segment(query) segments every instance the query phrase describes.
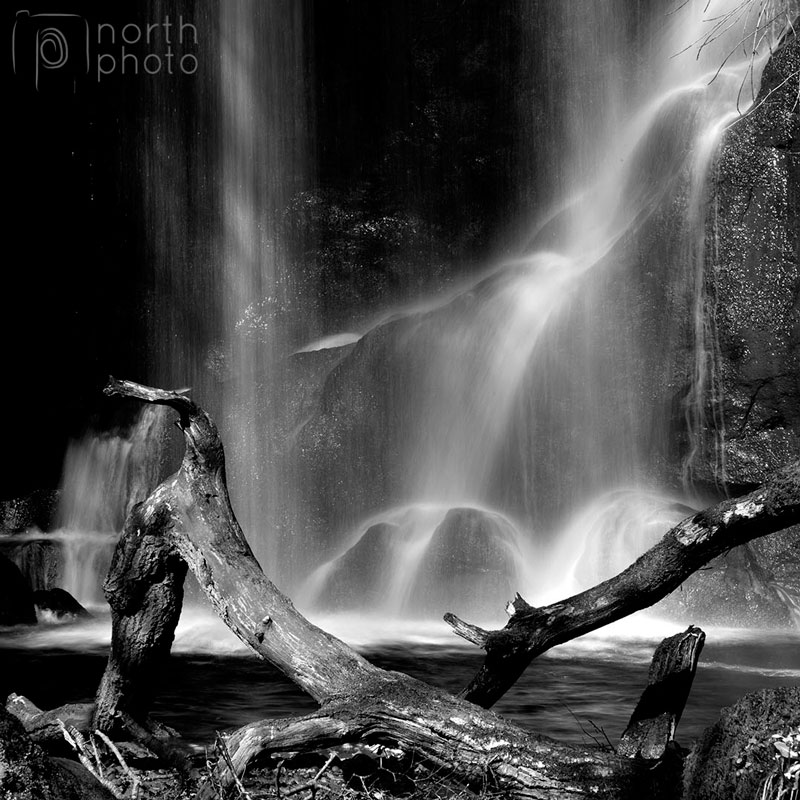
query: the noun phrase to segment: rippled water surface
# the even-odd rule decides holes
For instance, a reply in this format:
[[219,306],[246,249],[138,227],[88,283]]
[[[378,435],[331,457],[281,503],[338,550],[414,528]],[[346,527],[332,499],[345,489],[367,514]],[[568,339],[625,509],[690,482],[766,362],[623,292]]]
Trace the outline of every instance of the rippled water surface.
[[[617,741],[645,684],[650,658],[659,639],[681,629],[673,624],[647,621],[617,626],[600,635],[591,635],[542,655],[494,709],[531,730],[577,744],[607,738]],[[202,614],[188,615],[179,628],[173,655],[163,674],[155,714],[195,743],[208,742],[215,730],[226,730],[260,718],[299,714],[314,709],[315,703],[267,665],[247,653],[222,625]],[[26,695],[42,708],[92,698],[105,664],[110,625],[106,617],[84,625],[43,625],[38,628],[0,632],[0,687],[5,695],[12,691]],[[707,630],[707,639],[694,687],[676,738],[686,746],[717,718],[719,711],[745,693],[759,689],[800,683],[800,633],[760,631]],[[353,620],[326,620],[328,627],[358,647],[369,658],[382,667],[399,670],[454,692],[465,686],[481,662],[480,651],[456,639],[442,624],[370,625]]]

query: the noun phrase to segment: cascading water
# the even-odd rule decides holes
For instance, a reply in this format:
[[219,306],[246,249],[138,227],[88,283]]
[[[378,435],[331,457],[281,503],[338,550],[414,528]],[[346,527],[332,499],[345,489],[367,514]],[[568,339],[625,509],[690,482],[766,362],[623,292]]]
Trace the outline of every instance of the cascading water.
[[[565,198],[532,238],[525,254],[439,303],[411,310],[396,348],[425,353],[418,387],[401,386],[389,401],[414,421],[404,455],[400,495],[404,508],[376,515],[339,543],[332,560],[318,569],[306,586],[306,601],[319,607],[348,604],[339,587],[348,582],[362,590],[365,609],[376,608],[369,598],[384,587],[378,611],[411,616],[420,610],[414,594],[395,585],[412,586],[430,554],[433,506],[439,517],[455,506],[500,510],[517,525],[508,540],[523,541],[532,569],[506,568],[505,577],[535,601],[591,585],[636,558],[693,504],[691,465],[710,426],[704,416],[714,384],[713,336],[709,330],[703,274],[706,180],[720,134],[755,97],[749,76],[758,73],[768,50],[736,52],[740,29],[722,31],[697,53],[707,23],[699,4],[686,4],[671,14],[655,11],[638,34],[646,45],[635,52],[621,31],[621,3],[558,4],[569,43],[565,78],[559,87],[570,136],[560,154]],[[682,417],[690,439],[682,498],[662,489],[660,468],[670,458],[676,418]],[[461,573],[462,592],[449,595],[456,612],[468,591],[483,592],[483,575]],[[474,538],[452,539],[461,560],[470,561]],[[733,3],[716,3],[705,12],[712,19],[735,9]],[[636,91],[626,76],[637,64]],[[679,374],[686,359],[694,364],[688,376]],[[753,26],[756,18],[745,15],[738,25]]]
[[102,583],[109,566],[114,547],[128,513],[135,504],[144,500],[160,479],[160,458],[165,418],[162,408],[150,407],[143,409],[130,425],[103,432],[91,430],[70,443],[65,457],[57,510],[52,532],[33,530],[5,539],[15,547],[15,559],[35,589],[63,588],[85,606],[103,605]]
[[[187,86],[181,103],[172,84],[156,82],[147,101],[151,113],[138,155],[148,179],[143,187],[154,284],[152,351],[147,379],[160,386],[189,386],[218,422],[228,451],[227,468],[232,499],[257,555],[266,563],[274,564],[281,548],[284,510],[292,507],[292,483],[279,473],[270,427],[275,407],[282,402],[282,357],[292,350],[296,326],[307,336],[307,309],[294,286],[287,255],[288,243],[280,234],[282,216],[291,197],[303,188],[308,135],[303,94],[303,6],[288,0],[266,3],[238,0],[194,11],[206,54],[196,80]],[[163,17],[168,7],[155,1],[153,17]],[[193,126],[202,136],[186,135]]]
[[[220,424],[228,455],[228,474],[235,509],[266,571],[307,606],[352,608],[356,603],[347,583],[360,585],[367,608],[396,615],[436,614],[455,603],[476,609],[501,586],[526,591],[530,600],[592,582],[641,552],[692,498],[692,460],[707,447],[709,394],[714,392],[714,344],[704,290],[705,181],[720,133],[753,98],[748,73],[757,76],[767,52],[730,54],[739,38],[738,30],[721,31],[698,55],[696,45],[708,28],[703,18],[727,13],[735,3],[685,3],[672,11],[615,0],[558,3],[548,11],[549,28],[531,38],[553,56],[541,90],[553,110],[553,207],[519,249],[520,254],[448,294],[390,316],[354,344],[351,334],[328,337],[300,350],[343,347],[328,365],[328,383],[335,383],[338,368],[381,336],[389,340],[386,363],[371,365],[361,385],[343,390],[344,403],[376,396],[393,431],[367,426],[362,437],[395,437],[399,443],[382,475],[383,505],[346,485],[350,477],[330,469],[318,482],[341,488],[341,510],[327,515],[314,480],[300,480],[302,452],[321,438],[306,420],[287,430],[283,408],[296,403],[285,357],[322,333],[300,290],[282,215],[311,181],[304,78],[306,22],[300,3],[223,2],[195,19],[208,54],[184,97],[167,81],[148,86],[146,123],[139,150],[152,284],[150,382],[167,386],[189,386]],[[676,418],[689,437],[682,492],[665,489],[661,467],[675,455]],[[348,442],[361,481],[372,478],[369,441]],[[402,374],[384,393],[373,392],[375,373]],[[412,364],[407,382],[396,362]],[[567,566],[564,553],[587,555]],[[441,559],[441,541],[448,541],[449,559]]]

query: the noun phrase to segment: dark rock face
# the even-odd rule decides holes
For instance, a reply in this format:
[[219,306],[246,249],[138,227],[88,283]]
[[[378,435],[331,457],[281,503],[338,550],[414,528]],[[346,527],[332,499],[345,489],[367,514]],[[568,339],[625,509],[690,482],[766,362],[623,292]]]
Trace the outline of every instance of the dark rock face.
[[290,445],[297,463],[298,481],[310,501],[307,529],[326,537],[336,532],[351,529],[364,518],[399,501],[403,487],[402,454],[409,441],[413,422],[408,419],[414,393],[420,391],[425,355],[429,350],[424,338],[431,333],[414,316],[382,324],[364,336],[330,372],[321,384],[310,414],[301,423]]
[[54,519],[58,501],[58,492],[54,490],[37,490],[24,497],[0,501],[0,533],[20,533],[35,528],[45,531],[49,530]]
[[59,543],[42,539],[12,543],[5,543],[0,538],[0,551],[18,566],[33,591],[49,589],[57,584],[62,570],[63,557]]
[[750,800],[761,796],[761,789],[766,778],[775,768],[777,751],[770,737],[774,734],[787,734],[800,723],[800,687],[786,687],[757,692],[744,697],[733,706],[723,710],[720,720],[713,726],[707,729],[690,754],[684,770],[684,797],[688,800]]
[[0,554],[0,625],[35,624],[37,620],[31,590],[25,578],[16,565]]
[[89,617],[93,616],[68,592],[61,588],[33,591],[33,602],[39,610],[51,612],[59,619],[66,617]]
[[730,128],[720,149],[714,180],[713,214],[710,228],[707,267],[713,302],[713,316],[719,348],[719,391],[725,444],[721,459],[716,460],[713,453],[707,453],[702,478],[731,486],[745,486],[760,482],[767,472],[798,457],[800,453],[800,318],[797,306],[800,295],[800,261],[798,257],[800,153],[798,149],[797,72],[800,62],[800,47],[793,35],[769,61],[764,71],[758,103],[754,110]]
[[[706,419],[715,420],[718,428],[706,430],[692,469],[693,482],[712,499],[726,484],[731,494],[761,482],[768,472],[800,456],[800,295],[797,120],[793,106],[797,81],[780,84],[798,65],[798,44],[791,38],[765,68],[758,106],[729,129],[722,143],[711,182],[706,275],[709,321],[717,343],[713,397],[708,398]],[[455,319],[473,315],[481,299],[474,292],[449,306],[387,320],[347,349],[298,356],[288,417],[279,446],[303,493],[301,528],[310,534],[312,547],[330,548],[367,516],[408,501],[410,448],[421,427],[413,409],[424,409],[428,360]],[[603,279],[615,284],[608,294],[623,297],[624,319],[612,318],[608,325],[640,332],[643,352],[627,374],[615,368],[604,392],[592,400],[613,407],[620,402],[615,385],[635,388],[650,413],[642,416],[634,440],[646,442],[647,469],[655,482],[681,485],[683,463],[694,446],[687,433],[685,399],[695,357],[691,298],[685,296],[682,271],[681,198],[648,222],[656,248],[645,235],[641,253],[636,253],[638,282],[630,282],[624,264]],[[787,625],[797,616],[799,587],[797,533],[788,532],[757,543],[716,563],[713,570],[694,576],[670,602],[678,613],[722,624]],[[558,468],[561,452],[536,451],[530,464],[519,455],[521,437],[533,416],[523,407],[524,423],[512,431],[484,501],[555,528],[586,486]],[[571,431],[582,407],[565,408],[560,396],[553,401],[550,417],[539,408],[533,423],[551,431],[557,424]],[[537,500],[546,510],[528,508],[529,484],[506,477],[534,473]],[[617,428],[601,433],[599,451],[611,452]],[[584,438],[577,435],[572,445],[576,462],[585,451]],[[597,338],[614,343],[611,331]]]
[[59,495],[56,490],[37,490],[24,497],[0,501],[0,557],[5,557],[14,563],[22,574],[30,590],[48,589],[56,584],[62,567],[62,559],[58,542],[48,541],[46,537],[28,539],[14,535],[32,531],[47,531],[51,529],[56,513]]

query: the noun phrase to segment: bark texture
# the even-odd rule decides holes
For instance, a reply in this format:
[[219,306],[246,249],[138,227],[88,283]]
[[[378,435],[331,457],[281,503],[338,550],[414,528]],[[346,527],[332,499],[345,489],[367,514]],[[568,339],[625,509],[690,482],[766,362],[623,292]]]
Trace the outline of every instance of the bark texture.
[[[669,763],[654,765],[621,757],[610,751],[565,746],[545,737],[536,736],[494,714],[406,676],[391,673],[360,689],[358,694],[325,702],[319,712],[302,717],[262,721],[241,728],[227,740],[234,768],[240,776],[254,757],[291,752],[324,752],[348,743],[401,749],[408,760],[445,774],[453,781],[477,790],[502,793],[501,797],[543,800],[600,797],[610,800],[638,797],[676,797],[677,781],[665,780],[665,774],[674,767]],[[223,785],[232,781],[226,768],[218,773]],[[209,786],[200,795],[200,800],[211,800],[214,796]]]
[[63,735],[59,721],[67,726],[76,728],[80,733],[85,734],[91,730],[91,724],[94,713],[94,704],[83,703],[69,704],[44,712],[23,695],[11,694],[7,699],[5,708],[21,722],[26,732],[36,744],[50,745],[63,742]]
[[109,659],[97,693],[93,726],[113,736],[123,727],[120,715],[126,713],[139,720],[146,719],[159,684],[159,673],[169,655],[181,609],[186,565],[178,556],[168,533],[170,526],[169,500],[172,494],[172,481],[158,487],[151,497],[154,503],[137,505],[130,513],[115,551],[109,573],[104,583],[104,591],[112,612],[112,639]]

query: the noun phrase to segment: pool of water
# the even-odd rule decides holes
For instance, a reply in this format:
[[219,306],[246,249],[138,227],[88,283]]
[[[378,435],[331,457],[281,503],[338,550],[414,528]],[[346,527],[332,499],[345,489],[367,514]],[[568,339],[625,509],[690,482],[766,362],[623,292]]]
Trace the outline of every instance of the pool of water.
[[[552,650],[535,661],[512,690],[495,706],[495,710],[530,730],[576,744],[618,740],[646,682],[649,663],[655,646],[663,637],[681,630],[674,624],[642,622],[613,627]],[[179,627],[172,657],[165,668],[154,714],[197,744],[211,741],[215,730],[228,730],[260,718],[300,714],[315,709],[313,701],[265,663],[250,655],[219,622],[203,613],[189,613]],[[42,708],[92,699],[105,665],[110,626],[106,615],[86,624],[48,625],[0,632],[0,688],[4,696],[13,691],[25,695]],[[751,690],[800,684],[800,633],[709,629],[692,692],[676,738],[687,747],[719,714],[720,709]],[[481,662],[481,652],[453,636],[442,623],[381,624],[353,619],[324,621],[326,627],[349,641],[377,665],[406,673],[445,689],[457,692],[469,681]]]

